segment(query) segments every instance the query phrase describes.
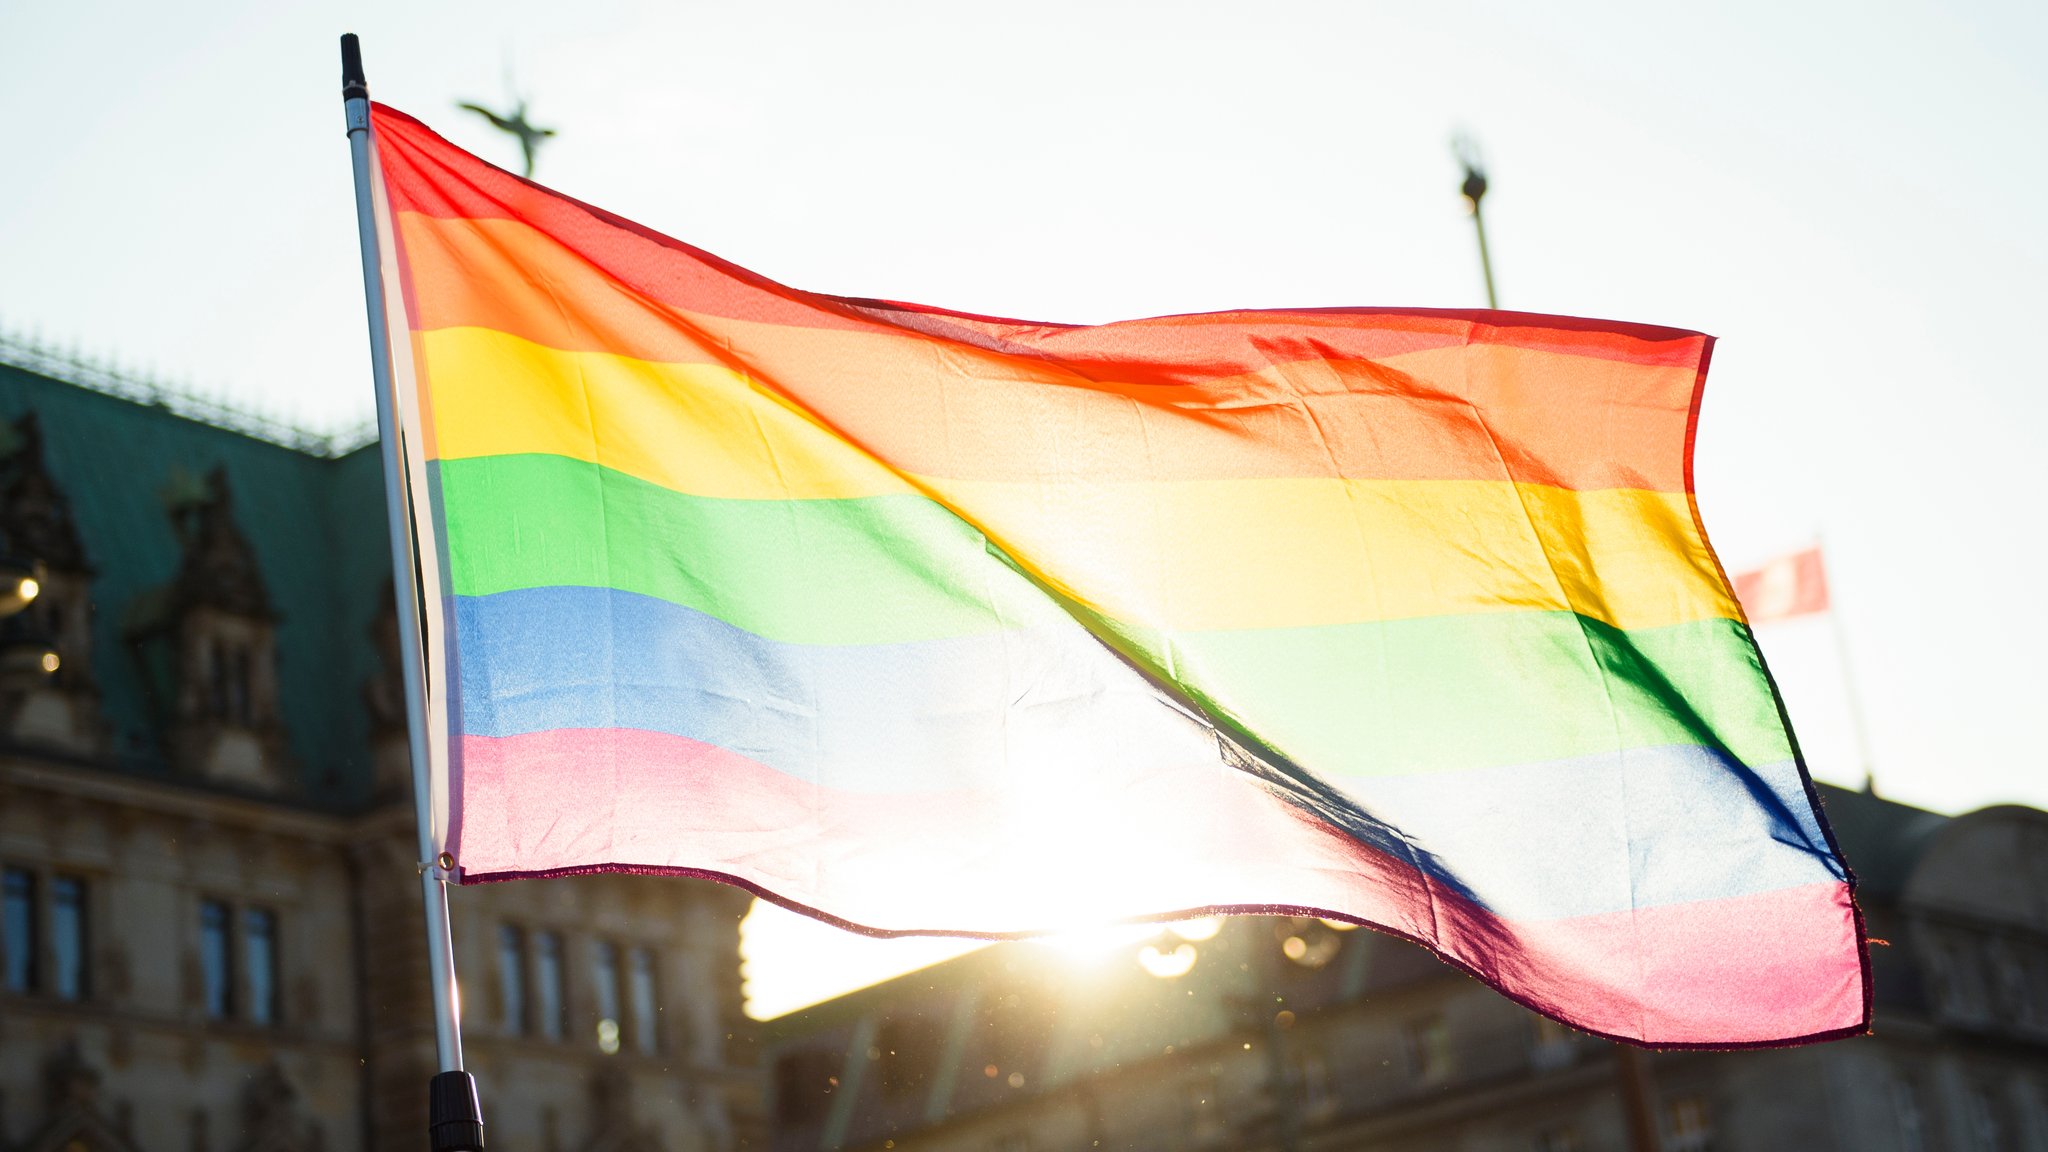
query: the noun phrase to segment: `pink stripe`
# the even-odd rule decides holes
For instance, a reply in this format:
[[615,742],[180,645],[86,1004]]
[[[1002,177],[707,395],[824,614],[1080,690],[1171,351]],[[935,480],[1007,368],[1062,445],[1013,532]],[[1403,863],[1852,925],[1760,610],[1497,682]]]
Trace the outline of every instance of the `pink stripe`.
[[936,928],[975,934],[1019,934],[1220,904],[1345,907],[1414,936],[1429,931],[1429,898],[1419,873],[1324,829],[1232,769],[1120,776],[1091,792],[1070,776],[1042,789],[1020,780],[1006,791],[870,795],[808,784],[721,748],[680,737],[642,731],[583,729],[500,738],[463,736],[457,818],[450,843],[466,875],[553,872],[610,864],[720,872],[855,924],[894,933]]
[[1465,905],[1447,926],[1444,953],[1518,1000],[1591,1032],[1667,1045],[1702,1046],[1765,1044],[1863,1031],[1867,1010],[1856,915],[1847,884],[1825,882],[1757,894],[1541,922],[1507,922]]
[[1418,941],[1512,997],[1588,1031],[1660,1044],[1768,1044],[1861,1030],[1867,1018],[1857,924],[1847,885],[1829,882],[1746,896],[1542,922],[1505,920],[1430,883],[1420,871],[1322,824],[1233,769],[1160,773],[1087,785],[1066,777],[1039,788],[1020,780],[1004,791],[901,795],[850,793],[807,784],[727,750],[675,736],[631,730],[558,730],[519,737],[463,737],[452,846],[467,880],[607,869],[711,874],[855,926],[892,933],[938,928],[956,934],[1005,935],[1200,910],[1296,910],[1357,920]]

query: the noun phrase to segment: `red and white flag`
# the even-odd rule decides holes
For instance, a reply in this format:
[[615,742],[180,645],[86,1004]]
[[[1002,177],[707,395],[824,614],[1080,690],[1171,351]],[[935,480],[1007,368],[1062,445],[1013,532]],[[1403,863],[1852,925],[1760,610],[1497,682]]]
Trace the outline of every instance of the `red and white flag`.
[[1734,589],[1752,625],[1826,611],[1829,606],[1828,586],[1820,548],[1816,546],[1783,555],[1756,569],[1733,576]]

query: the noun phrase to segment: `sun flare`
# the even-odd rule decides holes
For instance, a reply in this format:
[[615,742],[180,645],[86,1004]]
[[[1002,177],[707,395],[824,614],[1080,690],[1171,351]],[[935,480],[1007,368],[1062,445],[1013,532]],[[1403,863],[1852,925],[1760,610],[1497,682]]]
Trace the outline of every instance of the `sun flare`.
[[[874,938],[853,933],[757,899],[741,924],[741,955],[745,1011],[756,1020],[772,1019],[986,947],[990,941],[949,937]],[[1193,968],[1199,943],[1213,939],[1223,926],[1220,915],[1163,923],[1081,925],[1026,941],[1044,953],[1048,962],[1083,970],[1102,968],[1111,963],[1129,962],[1160,978],[1175,978]]]

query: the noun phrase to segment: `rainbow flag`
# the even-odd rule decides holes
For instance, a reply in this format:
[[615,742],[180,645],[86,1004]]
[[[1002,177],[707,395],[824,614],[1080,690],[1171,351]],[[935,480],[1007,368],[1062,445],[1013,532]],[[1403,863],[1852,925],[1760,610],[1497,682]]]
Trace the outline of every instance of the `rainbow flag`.
[[1085,326],[1030,323],[798,291],[486,165],[399,112],[374,111],[379,201],[399,358],[395,376],[428,601],[433,827],[466,882],[601,871],[706,875],[866,931],[1004,935],[1208,910],[1306,913],[1364,923],[1416,941],[1519,1001],[1587,1031],[1656,1044],[1761,1045],[1860,1033],[1870,1014],[1859,914],[1771,683],[1696,515],[1688,461],[1710,338],[1667,328],[1508,313],[1365,309],[1233,312]]

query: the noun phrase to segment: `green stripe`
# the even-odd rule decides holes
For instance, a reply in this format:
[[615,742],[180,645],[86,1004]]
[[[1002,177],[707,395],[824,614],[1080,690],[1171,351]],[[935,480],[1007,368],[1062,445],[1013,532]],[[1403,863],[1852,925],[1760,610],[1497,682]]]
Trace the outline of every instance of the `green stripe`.
[[1734,621],[1714,620],[1626,632],[1567,612],[1516,612],[1305,628],[1177,635],[1168,643],[1181,679],[1199,685],[1198,699],[1285,755],[1326,775],[1385,775],[1540,762],[1630,748],[1685,744],[1719,747],[1750,766],[1781,762],[1793,755],[1777,706],[1746,628]]
[[553,585],[612,587],[685,605],[765,638],[800,644],[884,644],[1052,626],[1070,611],[1156,675],[1188,685],[1199,703],[1319,774],[1374,775],[1536,762],[1630,748],[1689,743],[1720,747],[1747,764],[1787,760],[1789,743],[1747,631],[1734,621],[1713,620],[1628,632],[1565,612],[1498,612],[1303,628],[1170,634],[1108,622],[1043,594],[976,530],[928,498],[909,494],[830,500],[749,500],[685,495],[588,462],[547,455],[507,455],[438,463],[454,591],[466,596]]
[[749,500],[685,495],[589,462],[536,453],[437,462],[453,590],[470,597],[515,589],[565,585],[619,588],[687,606],[769,639],[810,644],[865,644],[914,641],[1044,624],[1057,610],[998,558],[982,534],[936,503],[914,493],[834,500]]

